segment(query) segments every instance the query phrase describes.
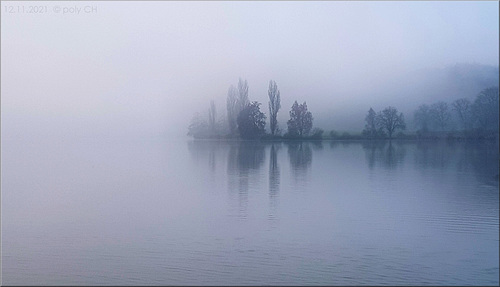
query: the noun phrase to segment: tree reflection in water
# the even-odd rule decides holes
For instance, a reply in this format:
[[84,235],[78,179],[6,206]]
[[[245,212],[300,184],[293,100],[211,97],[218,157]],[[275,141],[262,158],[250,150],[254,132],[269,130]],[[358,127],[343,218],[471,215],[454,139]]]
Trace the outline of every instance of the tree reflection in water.
[[220,149],[224,150],[224,145],[217,141],[189,141],[188,144],[188,149],[192,157],[197,163],[202,164],[208,163],[209,170],[214,174],[216,170],[218,153]]
[[281,143],[272,143],[270,148],[269,167],[269,196],[270,210],[269,219],[275,219],[276,217],[275,212],[276,214],[276,209],[278,204],[280,185],[280,167],[278,163],[278,152],[281,147]]
[[279,192],[280,184],[280,168],[278,162],[278,152],[281,147],[281,144],[272,143],[270,149],[269,172],[269,195],[270,201],[272,206],[275,206],[277,202],[277,197]]
[[253,141],[241,141],[231,145],[230,147],[228,159],[228,188],[231,194],[237,189],[239,199],[240,211],[244,217],[247,209],[249,187],[254,186],[260,181],[258,172],[264,163],[265,155],[265,146],[259,142]]
[[372,140],[374,141],[366,141],[362,142],[362,146],[365,152],[365,155],[369,168],[372,169],[374,168],[376,159],[380,157],[381,156],[378,155],[383,154],[386,143],[385,141],[378,141]]
[[473,172],[479,182],[487,185],[498,186],[499,174],[499,155],[498,142],[485,140],[479,141],[460,142],[456,141],[416,141],[408,142],[375,140],[362,142],[362,146],[365,152],[366,161],[370,169],[374,169],[378,165],[388,169],[393,169],[403,163],[408,149],[412,149],[414,164],[422,172],[432,172],[438,170],[442,172],[455,172],[458,174],[465,172]]
[[303,183],[308,182],[306,178],[312,162],[312,151],[309,142],[297,141],[290,141],[285,143],[288,147],[288,153],[292,174],[293,179],[297,182]]
[[384,168],[389,169],[394,169],[403,162],[406,154],[406,150],[405,145],[399,142],[387,141],[366,141],[362,142],[362,146],[365,151],[365,155],[369,168],[373,169],[377,163],[380,163]]
[[498,142],[492,141],[484,141],[475,141],[461,142],[453,141],[427,142],[423,141],[416,144],[415,161],[416,164],[426,170],[431,169],[443,170],[454,169],[459,173],[472,171],[479,182],[487,185],[498,186],[499,162],[499,155]]
[[398,142],[389,141],[387,148],[383,157],[383,161],[384,165],[387,169],[393,169],[395,168],[402,163],[403,163],[406,153],[406,149],[404,145],[402,143]]

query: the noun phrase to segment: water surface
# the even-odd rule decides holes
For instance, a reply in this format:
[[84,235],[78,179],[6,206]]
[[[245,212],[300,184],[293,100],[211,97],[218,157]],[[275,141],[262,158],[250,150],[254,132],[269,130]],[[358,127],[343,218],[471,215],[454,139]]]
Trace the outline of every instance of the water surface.
[[197,141],[91,139],[34,141],[2,140],[2,285],[356,285],[499,285],[499,166],[498,143],[394,142],[298,142],[280,143]]

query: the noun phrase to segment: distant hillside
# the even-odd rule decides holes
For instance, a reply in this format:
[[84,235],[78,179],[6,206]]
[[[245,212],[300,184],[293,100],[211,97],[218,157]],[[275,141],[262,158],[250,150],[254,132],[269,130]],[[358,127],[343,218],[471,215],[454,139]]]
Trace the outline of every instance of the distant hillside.
[[[440,69],[428,69],[416,71],[395,78],[391,86],[395,88],[388,87],[392,96],[388,97],[394,99],[394,105],[398,104],[406,109],[409,108],[413,109],[415,105],[419,105],[425,103],[429,104],[440,100],[448,102],[464,97],[472,99],[483,89],[493,86],[499,86],[499,67],[476,64],[458,64]],[[404,86],[399,83],[406,83]]]
[[450,103],[456,99],[464,97],[473,100],[480,91],[486,88],[499,85],[499,67],[479,64],[458,64],[439,69],[428,69],[409,72],[405,74],[398,75],[388,81],[381,83],[376,90],[366,92],[366,101],[354,101],[342,110],[337,110],[333,113],[327,110],[318,111],[315,115],[315,126],[321,127],[328,130],[334,129],[338,130],[361,131],[364,125],[364,117],[370,106],[377,110],[389,105],[394,106],[404,113],[408,121],[413,119],[413,112],[420,104],[431,104],[438,101],[444,101]]
[[474,97],[482,90],[488,87],[499,85],[499,67],[474,64],[458,64],[435,72],[436,77],[443,80],[443,88],[446,93],[446,98],[450,98],[452,100],[462,97]]

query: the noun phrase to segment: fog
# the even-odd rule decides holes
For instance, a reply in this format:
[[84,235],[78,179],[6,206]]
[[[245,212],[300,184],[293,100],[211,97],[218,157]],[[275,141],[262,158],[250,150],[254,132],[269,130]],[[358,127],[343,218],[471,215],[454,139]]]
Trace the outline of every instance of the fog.
[[[15,2],[3,1],[1,19],[1,97],[2,137],[82,136],[86,137],[119,136],[127,137],[148,136],[186,137],[189,122],[195,112],[206,113],[211,99],[216,101],[218,115],[224,116],[227,90],[241,78],[248,80],[250,100],[262,102],[262,110],[267,114],[267,91],[269,80],[275,80],[281,92],[281,109],[278,118],[280,128],[285,128],[289,109],[294,101],[306,102],[315,119],[314,125],[326,129],[362,131],[365,112],[371,107],[377,110],[392,105],[409,114],[417,105],[433,102],[440,98],[447,100],[473,96],[488,85],[498,85],[499,25],[498,2],[405,2],[401,1],[359,2],[324,1],[318,2],[214,2],[184,2],[164,1],[146,2]],[[30,5],[47,6],[46,14],[12,13],[9,7],[28,9]],[[91,13],[82,11],[89,5]],[[62,8],[57,14],[55,7]]]

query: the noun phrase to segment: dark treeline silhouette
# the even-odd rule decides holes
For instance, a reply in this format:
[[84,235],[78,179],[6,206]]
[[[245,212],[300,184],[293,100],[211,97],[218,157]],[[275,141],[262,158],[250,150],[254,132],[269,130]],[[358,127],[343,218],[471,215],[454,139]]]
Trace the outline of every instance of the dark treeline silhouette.
[[362,133],[365,137],[370,138],[378,138],[383,137],[387,134],[391,140],[395,131],[400,130],[404,130],[406,127],[403,114],[398,112],[396,108],[392,107],[388,107],[376,114],[372,108],[368,111],[368,114],[365,119],[366,124],[364,129]]
[[[198,138],[207,139],[235,139],[239,138],[244,139],[322,139],[323,130],[318,128],[313,128],[313,117],[305,101],[300,105],[296,100],[289,111],[290,118],[287,122],[287,131],[282,135],[283,131],[279,126],[277,118],[279,112],[281,108],[281,96],[276,82],[272,80],[269,83],[268,94],[269,100],[268,104],[269,110],[269,116],[266,116],[260,109],[261,103],[249,100],[249,89],[247,81],[240,78],[236,89],[232,84],[228,90],[226,104],[226,117],[217,119],[215,105],[213,99],[210,103],[207,121],[198,113],[194,114],[188,129],[188,135]],[[269,125],[270,133],[265,133],[266,119],[269,119]]]
[[401,143],[389,141],[363,141],[362,146],[365,152],[366,159],[369,167],[371,169],[375,168],[375,163],[380,163],[385,168],[390,169],[394,169],[404,161],[406,153],[406,149]]
[[493,87],[482,90],[473,101],[466,98],[461,98],[454,101],[451,104],[441,101],[428,105],[424,104],[418,107],[414,114],[414,124],[417,129],[416,136],[419,138],[440,138],[444,137],[453,138],[493,138],[498,137],[499,123],[499,91],[498,87]]
[[404,134],[407,126],[403,114],[398,112],[396,108],[392,107],[388,107],[377,113],[370,107],[365,118],[365,127],[360,135],[351,135],[347,133],[340,134],[335,131],[330,131],[330,137],[336,139],[390,139],[394,138],[409,139],[498,139],[499,129],[499,91],[498,87],[491,87],[481,91],[472,102],[466,98],[462,98],[455,100],[450,104],[440,101],[430,104],[422,104],[413,112],[413,125],[416,130],[414,133]]
[[[269,83],[268,94],[269,100],[268,104],[269,112],[268,117],[260,109],[261,103],[254,101],[250,101],[248,82],[240,78],[236,89],[232,84],[228,90],[226,104],[226,117],[217,117],[215,102],[211,100],[206,119],[198,113],[194,115],[189,126],[188,134],[196,138],[286,140],[320,140],[325,138],[345,140],[404,139],[498,139],[499,123],[499,91],[498,87],[487,88],[478,93],[473,101],[466,98],[459,98],[450,103],[440,101],[430,104],[422,104],[413,113],[412,131],[405,133],[407,126],[404,115],[394,107],[389,106],[378,112],[370,107],[365,118],[365,126],[360,134],[352,134],[333,130],[324,136],[324,130],[319,128],[313,128],[313,117],[305,101],[301,104],[295,100],[289,112],[289,118],[286,131],[281,130],[277,117],[281,107],[281,95],[277,85],[272,79]],[[269,133],[266,132],[266,119],[269,119]]]
[[280,92],[277,87],[277,84],[273,81],[271,80],[269,84],[268,94],[269,98],[269,105],[270,123],[270,127],[271,135],[273,136],[277,135],[281,132],[280,131],[278,126],[277,115],[281,106]]
[[397,141],[372,140],[359,142],[349,141],[331,141],[331,148],[337,148],[343,144],[350,145],[361,144],[364,151],[367,165],[370,170],[374,170],[378,168],[393,170],[403,167],[405,162],[412,161],[421,173],[429,172],[434,174],[438,171],[450,174],[455,174],[447,172],[454,171],[460,175],[458,180],[465,180],[464,184],[468,184],[467,177],[462,177],[462,175],[473,174],[481,184],[493,186],[498,186],[499,174],[499,152],[497,143],[490,141]]
[[461,142],[455,141],[442,141],[437,144],[433,142],[425,141],[417,141],[414,156],[414,160],[417,166],[431,171],[440,170],[446,170],[450,168],[456,169],[456,171],[462,174],[472,172],[478,181],[486,185],[497,186],[499,178],[499,153],[498,146],[495,142],[487,141],[465,141]]

